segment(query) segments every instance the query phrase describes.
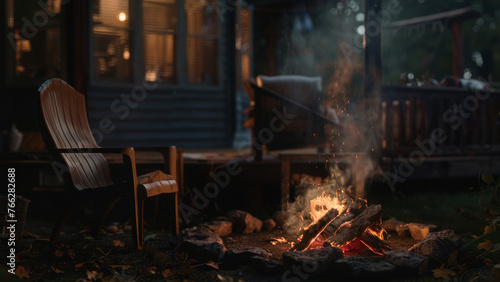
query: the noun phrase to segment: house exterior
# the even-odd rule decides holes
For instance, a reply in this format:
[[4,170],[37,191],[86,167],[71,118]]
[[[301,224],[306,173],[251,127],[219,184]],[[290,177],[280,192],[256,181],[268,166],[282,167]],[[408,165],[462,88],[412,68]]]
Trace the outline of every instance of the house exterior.
[[21,131],[37,131],[36,108],[37,88],[48,78],[59,77],[67,81],[86,96],[90,123],[96,139],[101,146],[153,146],[174,145],[186,148],[207,148],[230,147],[249,138],[250,133],[242,127],[244,115],[240,112],[248,106],[248,99],[241,82],[251,74],[251,7],[242,1],[172,0],[141,0],[137,1],[117,0],[38,0],[23,1],[5,0],[5,12],[1,13],[0,24],[6,35],[2,37],[0,50],[5,74],[0,80],[2,110],[1,129],[8,130],[14,122]]

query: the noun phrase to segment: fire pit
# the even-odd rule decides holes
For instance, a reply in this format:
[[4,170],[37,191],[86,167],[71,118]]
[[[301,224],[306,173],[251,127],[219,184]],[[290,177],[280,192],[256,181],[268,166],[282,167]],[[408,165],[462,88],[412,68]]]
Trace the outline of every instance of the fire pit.
[[[400,277],[421,275],[427,271],[439,267],[452,253],[456,252],[461,245],[460,239],[450,230],[439,231],[437,226],[424,224],[406,223],[395,220],[381,221],[382,206],[377,204],[369,205],[365,199],[355,199],[352,195],[350,187],[346,184],[347,175],[342,173],[336,166],[331,169],[332,178],[320,181],[311,177],[303,178],[296,189],[297,195],[286,211],[275,212],[274,219],[279,227],[273,229],[274,225],[264,224],[258,219],[248,213],[241,211],[230,212],[228,216],[233,226],[233,233],[228,236],[222,236],[222,241],[227,253],[222,264],[260,265],[260,270],[276,275],[280,273],[282,281],[301,281],[311,279],[330,279],[334,273],[338,279],[354,279],[377,278],[384,279],[396,275]],[[223,224],[206,224],[216,233],[221,231],[216,225],[227,226],[227,222]]]

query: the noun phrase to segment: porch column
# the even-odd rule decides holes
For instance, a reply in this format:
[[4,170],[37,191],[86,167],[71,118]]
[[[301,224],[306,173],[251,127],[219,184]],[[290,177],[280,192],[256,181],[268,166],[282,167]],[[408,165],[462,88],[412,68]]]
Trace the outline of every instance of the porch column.
[[364,91],[363,100],[361,104],[361,108],[362,114],[367,122],[367,126],[368,132],[365,133],[370,146],[373,150],[369,152],[374,159],[378,159],[380,153],[381,141],[381,124],[380,116],[381,104],[380,100],[381,74],[382,65],[381,56],[381,43],[382,27],[380,19],[381,9],[381,0],[365,0],[365,19],[364,50]]

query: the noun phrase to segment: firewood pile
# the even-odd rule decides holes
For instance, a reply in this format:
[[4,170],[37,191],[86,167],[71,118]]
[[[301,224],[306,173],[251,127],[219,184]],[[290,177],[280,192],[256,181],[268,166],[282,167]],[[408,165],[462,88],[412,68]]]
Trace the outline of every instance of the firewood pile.
[[342,247],[347,245],[357,239],[358,239],[372,251],[382,255],[385,251],[392,250],[391,246],[384,242],[384,238],[388,235],[380,225],[382,208],[381,205],[373,205],[367,206],[366,200],[359,199],[348,204],[346,203],[344,207],[340,212],[335,209],[331,209],[322,217],[316,222],[302,230],[301,240],[291,248],[291,251],[301,251],[309,249],[316,240],[323,240],[323,247],[333,246],[336,247]]

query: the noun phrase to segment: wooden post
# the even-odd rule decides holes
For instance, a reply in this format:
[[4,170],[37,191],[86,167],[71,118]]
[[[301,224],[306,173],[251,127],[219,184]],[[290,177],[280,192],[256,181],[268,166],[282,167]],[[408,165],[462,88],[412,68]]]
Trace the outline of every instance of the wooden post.
[[453,76],[460,78],[462,75],[464,65],[463,54],[463,47],[464,43],[463,36],[462,21],[456,21],[452,22],[451,27],[453,34]]
[[366,98],[370,98],[378,96],[378,89],[381,84],[381,70],[382,66],[381,57],[381,40],[382,28],[380,20],[378,18],[381,12],[381,0],[365,0],[365,24],[364,47],[364,58],[365,66],[364,89]]
[[375,140],[371,146],[375,149],[371,152],[373,159],[379,159],[381,142],[380,109],[381,101],[380,96],[382,60],[381,59],[381,43],[382,27],[380,18],[381,12],[381,0],[365,0],[365,24],[364,47],[364,62],[365,66],[364,75],[364,96],[361,104],[360,112],[365,115],[364,119],[370,123],[367,124],[372,132],[365,132],[365,134],[373,134]]
[[281,205],[282,211],[286,211],[288,209],[289,197],[290,188],[291,160],[289,157],[281,157]]

